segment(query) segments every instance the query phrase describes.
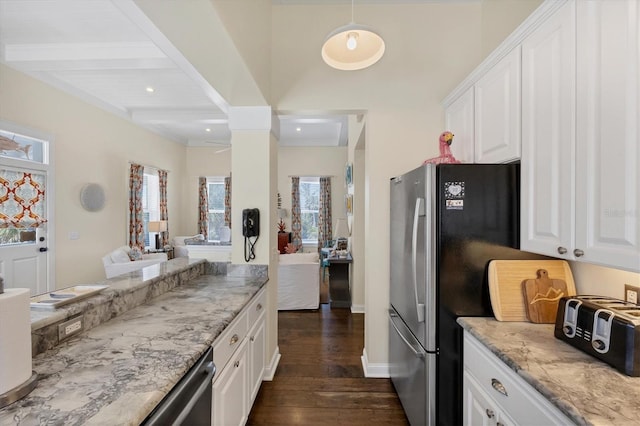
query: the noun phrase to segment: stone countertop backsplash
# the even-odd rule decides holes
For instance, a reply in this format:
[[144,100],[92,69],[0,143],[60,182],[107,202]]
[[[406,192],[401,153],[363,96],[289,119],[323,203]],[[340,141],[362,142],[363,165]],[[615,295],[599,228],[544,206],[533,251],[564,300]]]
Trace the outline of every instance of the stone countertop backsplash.
[[554,337],[554,324],[537,324],[525,322],[500,322],[492,318],[465,317],[457,319],[462,327],[480,341],[492,352],[561,411],[577,424],[598,425],[640,425],[640,378],[625,375],[603,362]]
[[[94,311],[103,313],[98,325],[62,342],[33,358],[33,370],[39,374],[37,387],[26,397],[0,410],[0,425],[73,424],[140,424],[153,409],[198,359],[267,281],[266,267],[232,269],[232,265],[210,264],[203,260],[193,261],[174,259],[151,271],[133,273],[106,281],[111,287],[100,294],[54,312],[35,312],[32,316],[32,334],[82,312],[86,316]],[[222,267],[228,275],[201,274]],[[110,314],[110,321],[101,321]]]

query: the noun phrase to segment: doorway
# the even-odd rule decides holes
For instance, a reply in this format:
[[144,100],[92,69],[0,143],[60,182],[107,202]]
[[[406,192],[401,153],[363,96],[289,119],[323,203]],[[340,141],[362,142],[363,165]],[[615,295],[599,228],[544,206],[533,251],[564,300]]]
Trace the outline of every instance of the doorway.
[[52,216],[53,212],[50,155],[49,139],[38,138],[35,134],[8,123],[0,122],[0,272],[6,288],[29,288],[32,296],[53,290],[54,284],[52,262],[50,249],[53,245],[51,229],[53,225]]

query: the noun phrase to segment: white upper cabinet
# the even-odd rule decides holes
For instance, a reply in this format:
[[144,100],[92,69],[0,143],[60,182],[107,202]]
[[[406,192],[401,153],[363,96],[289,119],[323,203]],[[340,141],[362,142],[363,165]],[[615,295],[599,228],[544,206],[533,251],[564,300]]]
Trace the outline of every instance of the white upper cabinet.
[[640,3],[636,0],[594,0],[590,1],[569,1],[523,42],[522,104],[522,249],[567,259],[587,262],[640,272],[640,92]]
[[495,163],[506,162],[519,159],[521,147],[520,126],[520,104],[521,100],[520,89],[520,48],[516,47],[494,66],[485,73],[475,84],[475,163]]
[[570,257],[569,251],[573,246],[575,232],[574,219],[574,208],[575,108],[575,4],[571,2],[566,4],[522,42],[522,150],[521,173],[521,246],[524,250],[557,256]]
[[584,260],[640,272],[640,41],[640,2],[636,0],[577,1],[578,36],[577,56],[576,209],[576,249],[582,251]]
[[471,87],[445,109],[445,128],[454,134],[453,142],[451,146],[451,150],[455,158],[464,163],[474,163],[474,89]]

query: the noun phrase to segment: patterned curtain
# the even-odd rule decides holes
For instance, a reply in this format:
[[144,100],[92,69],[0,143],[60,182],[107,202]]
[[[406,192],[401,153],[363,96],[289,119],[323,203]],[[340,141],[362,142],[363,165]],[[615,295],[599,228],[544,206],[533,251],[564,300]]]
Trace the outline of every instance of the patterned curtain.
[[137,247],[142,250],[145,246],[144,237],[144,224],[142,198],[143,192],[144,166],[137,164],[131,164],[130,170],[129,187],[129,243],[130,247]]
[[296,176],[292,176],[291,199],[291,217],[292,239],[292,244],[296,247],[300,248],[302,246],[301,227],[301,208],[300,203],[299,184],[300,178]]
[[231,176],[225,177],[224,182],[225,189],[224,208],[224,225],[231,228]]
[[45,213],[45,175],[39,174],[5,170],[0,170],[0,228],[26,229],[39,227],[46,223]]
[[204,236],[205,241],[208,240],[208,200],[207,181],[206,177],[199,177],[199,209],[198,228],[198,232]]
[[168,212],[167,203],[167,179],[168,175],[167,171],[163,170],[158,170],[159,180],[159,187],[160,221],[167,221],[167,227],[166,231],[162,232],[160,236],[161,242],[161,248],[169,244]]
[[332,239],[332,221],[331,198],[331,177],[320,177],[319,182],[320,186],[319,191],[319,205],[318,228],[318,249],[325,247],[327,242]]

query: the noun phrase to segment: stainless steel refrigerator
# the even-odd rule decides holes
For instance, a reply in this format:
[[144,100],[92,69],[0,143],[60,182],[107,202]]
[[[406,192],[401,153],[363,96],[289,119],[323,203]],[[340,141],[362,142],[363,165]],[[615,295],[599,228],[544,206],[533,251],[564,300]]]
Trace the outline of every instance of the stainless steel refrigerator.
[[491,259],[525,259],[542,257],[519,251],[519,164],[463,164],[439,165],[427,164],[391,180],[390,258],[389,357],[390,376],[410,423],[415,426],[430,425],[462,425],[462,328],[455,322],[459,316],[492,316],[487,277],[487,266]]

